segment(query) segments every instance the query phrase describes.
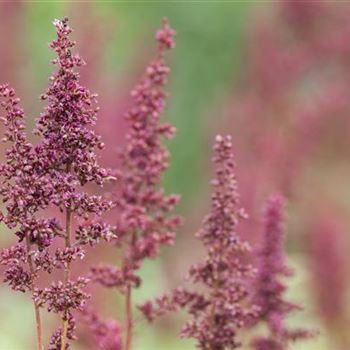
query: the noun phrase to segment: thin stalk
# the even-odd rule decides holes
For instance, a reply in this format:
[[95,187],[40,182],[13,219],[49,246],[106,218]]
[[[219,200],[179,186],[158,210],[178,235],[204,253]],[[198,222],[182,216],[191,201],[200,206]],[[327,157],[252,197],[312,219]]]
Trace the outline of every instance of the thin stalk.
[[[34,300],[33,302],[35,314],[36,326],[37,346],[38,350],[44,350],[43,344],[42,331],[42,325],[41,318],[40,309],[36,302]],[[32,257],[30,253],[30,243],[29,238],[30,237],[26,236],[27,257],[27,260],[29,267],[31,275],[34,276],[34,269],[33,264]],[[31,285],[31,292],[33,293],[35,287],[34,284],[34,280]]]
[[[216,305],[214,301],[211,306],[210,313],[210,320],[209,320],[211,327],[214,327],[215,325],[215,321]],[[212,295],[214,296],[216,295],[218,290],[219,290],[219,285],[218,281],[214,281],[214,290]],[[213,346],[211,344],[210,349],[215,350]]]
[[129,285],[127,288],[125,303],[126,315],[126,333],[125,346],[125,350],[131,350],[132,348],[133,327],[133,320],[132,299],[132,287]]
[[[62,325],[61,346],[61,350],[65,350],[66,348],[67,341],[68,325],[68,312],[69,311],[65,310],[62,315]],[[65,241],[65,247],[67,248],[71,247],[71,225],[72,213],[71,211],[68,207],[66,210],[66,225],[65,232],[66,230]],[[65,286],[68,282],[70,278],[70,263],[68,262],[66,267],[64,271],[64,284]]]
[[[125,343],[125,350],[131,350],[132,348],[133,333],[134,321],[133,317],[132,298],[132,286],[128,284],[127,288],[125,300],[125,305],[126,323],[125,330],[126,328]],[[134,231],[131,236],[130,244],[131,250],[134,245],[135,245],[137,238],[137,233]],[[127,259],[128,258],[124,257],[124,265],[127,264]]]
[[[210,313],[210,323],[211,327],[214,327],[215,326],[216,306],[215,302],[215,298],[214,297],[214,301],[211,306]],[[220,281],[218,276],[217,275],[215,279],[213,282],[213,289],[212,296],[216,296],[218,291],[220,290]],[[221,263],[222,257],[220,253],[219,256],[219,264]],[[219,251],[222,252],[224,248],[221,243],[221,247]],[[209,345],[211,350],[215,350],[213,345]]]

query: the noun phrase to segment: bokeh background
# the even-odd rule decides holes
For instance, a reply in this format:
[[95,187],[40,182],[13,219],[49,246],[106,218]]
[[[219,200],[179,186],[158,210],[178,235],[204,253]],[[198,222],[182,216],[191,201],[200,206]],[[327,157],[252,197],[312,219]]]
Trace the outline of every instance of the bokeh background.
[[[237,159],[241,198],[251,218],[241,228],[241,234],[258,249],[261,232],[261,209],[266,198],[271,192],[282,192],[288,199],[288,229],[287,250],[290,264],[295,268],[295,275],[289,282],[289,297],[304,304],[306,310],[290,319],[291,324],[317,329],[321,332],[316,339],[293,346],[297,350],[350,349],[349,320],[349,267],[350,188],[349,183],[350,123],[350,3],[304,0],[277,0],[268,2],[260,1],[112,2],[0,1],[0,82],[9,82],[16,88],[25,108],[30,129],[42,107],[38,97],[45,89],[52,66],[48,63],[53,56],[46,44],[54,38],[53,19],[69,16],[79,51],[88,64],[82,71],[82,77],[87,86],[98,93],[101,109],[97,129],[103,135],[107,151],[101,154],[101,162],[111,167],[115,166],[116,150],[124,141],[125,127],[123,115],[130,104],[129,93],[155,50],[154,34],[163,16],[168,17],[171,24],[177,31],[177,47],[169,56],[172,73],[169,87],[170,97],[165,118],[177,126],[177,137],[169,143],[172,156],[171,166],[163,181],[167,191],[181,194],[182,200],[178,210],[185,218],[185,224],[179,232],[176,245],[164,251],[160,260],[147,263],[142,271],[146,283],[136,294],[139,301],[155,296],[180,283],[189,265],[201,258],[201,247],[193,237],[209,207],[211,166],[210,162],[211,144],[216,133],[232,134]],[[0,285],[0,349],[17,350],[32,349],[34,337],[32,307],[26,296],[13,293],[6,285]],[[182,315],[164,319],[152,327],[140,318],[137,325],[135,350],[161,349],[174,350],[194,349],[194,343],[178,339]],[[120,317],[122,311],[117,294],[100,291],[94,301],[106,316]],[[11,234],[1,226],[0,244],[4,247],[12,243]],[[73,350],[93,349],[84,340],[87,335],[81,330],[81,341],[74,344]],[[99,251],[96,255],[113,259],[113,252]],[[54,326],[54,320],[47,315],[44,323]]]

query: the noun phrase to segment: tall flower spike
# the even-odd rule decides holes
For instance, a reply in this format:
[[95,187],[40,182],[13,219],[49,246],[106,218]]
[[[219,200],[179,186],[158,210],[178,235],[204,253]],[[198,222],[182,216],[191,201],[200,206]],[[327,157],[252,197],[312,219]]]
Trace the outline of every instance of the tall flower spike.
[[203,350],[217,350],[234,349],[240,347],[239,333],[240,329],[246,326],[256,317],[257,309],[253,306],[245,306],[249,296],[248,283],[255,273],[253,267],[246,261],[252,251],[249,244],[241,239],[236,231],[240,220],[246,218],[245,212],[239,205],[239,198],[234,170],[235,166],[233,157],[231,136],[216,136],[214,150],[215,154],[213,159],[216,169],[216,178],[212,181],[213,189],[211,211],[204,221],[203,226],[196,235],[205,246],[207,254],[203,262],[193,266],[189,272],[189,277],[204,293],[178,289],[152,303],[147,303],[140,307],[149,320],[165,312],[185,308],[193,318],[182,329],[182,336],[196,339],[198,347]]
[[259,265],[255,289],[257,292],[254,298],[254,302],[260,309],[258,321],[266,323],[269,331],[269,335],[264,337],[256,337],[252,342],[252,347],[257,350],[287,350],[290,342],[307,338],[312,336],[312,332],[302,329],[290,329],[285,325],[285,320],[290,312],[301,310],[300,306],[284,299],[284,292],[288,289],[280,277],[290,277],[292,272],[286,265],[284,249],[285,230],[284,229],[284,199],[278,195],[270,197],[267,202],[264,217],[264,233],[262,247],[259,256]]
[[[50,46],[57,54],[57,58],[52,62],[59,67],[50,79],[50,84],[42,99],[48,101],[47,106],[37,121],[37,133],[41,138],[41,142],[36,148],[40,158],[43,171],[51,180],[51,202],[65,214],[64,233],[64,251],[56,252],[56,260],[60,260],[58,266],[64,267],[64,277],[63,281],[51,286],[49,290],[45,289],[37,292],[38,299],[50,309],[62,314],[62,335],[57,347],[62,350],[66,349],[69,326],[69,317],[74,309],[81,308],[87,295],[81,290],[87,282],[81,278],[76,281],[71,280],[71,263],[78,257],[82,257],[84,253],[82,249],[77,252],[75,247],[87,244],[87,240],[78,240],[74,243],[74,238],[80,238],[81,232],[92,230],[96,239],[105,237],[106,227],[87,220],[91,216],[100,216],[104,212],[111,208],[112,204],[99,196],[90,195],[80,191],[80,187],[88,183],[102,185],[109,173],[98,165],[95,150],[103,147],[103,143],[91,128],[95,123],[98,109],[96,105],[96,95],[92,94],[79,83],[79,74],[75,69],[85,64],[83,60],[71,51],[75,44],[69,37],[72,30],[68,25],[68,19],[54,21],[58,38],[52,42]],[[76,216],[86,220],[80,223],[75,233],[72,228],[72,221]],[[63,293],[70,297],[63,299],[57,298],[54,293]]]
[[178,217],[169,214],[180,199],[175,195],[166,195],[160,187],[162,175],[169,166],[169,152],[162,143],[164,139],[169,139],[173,137],[176,128],[166,123],[161,123],[160,119],[165,107],[166,95],[165,88],[170,70],[166,64],[164,56],[167,51],[175,46],[174,39],[175,31],[169,27],[168,21],[164,18],[162,28],[155,34],[158,45],[158,52],[156,57],[147,67],[143,77],[131,93],[135,105],[130,109],[126,116],[129,126],[126,145],[120,154],[120,170],[117,175],[118,183],[116,198],[118,210],[117,224],[120,241],[126,249],[120,267],[102,265],[94,268],[92,272],[94,279],[107,287],[115,287],[125,294],[126,331],[124,349],[131,349],[133,323],[132,308],[132,289],[139,287],[141,280],[137,272],[142,265],[145,259],[157,257],[161,246],[172,244],[176,228],[180,221]]
[[[70,275],[72,263],[85,257],[84,245],[88,244],[93,245],[101,239],[114,239],[113,229],[95,219],[112,206],[111,202],[105,200],[99,196],[95,196],[82,192],[81,188],[88,183],[102,185],[108,176],[107,171],[98,165],[95,149],[103,147],[100,138],[89,128],[94,124],[97,110],[94,104],[95,96],[79,84],[79,74],[74,70],[83,64],[82,59],[70,52],[74,44],[69,38],[71,31],[66,19],[54,21],[58,37],[50,45],[58,55],[54,62],[59,68],[51,77],[49,88],[42,98],[48,100],[48,105],[37,121],[37,133],[41,139],[35,147],[27,142],[24,132],[24,114],[12,89],[5,85],[0,87],[0,93],[4,100],[2,104],[6,113],[3,119],[6,129],[4,140],[13,143],[6,153],[6,158],[0,169],[0,174],[3,180],[0,191],[6,210],[2,217],[3,222],[11,229],[15,230],[19,242],[13,247],[3,250],[0,256],[1,264],[6,265],[5,281],[15,290],[32,292],[36,314],[38,334],[38,349],[43,350],[39,308],[45,306],[48,310],[59,314],[62,319],[62,328],[55,332],[50,343],[50,349],[65,350],[69,347],[68,340],[74,339],[74,311],[81,308],[88,296],[83,290],[88,280],[82,277],[73,280]],[[58,280],[40,288],[35,283],[42,273],[51,273],[55,270],[64,270],[63,281]],[[54,207],[62,212],[65,218],[63,224],[55,217],[47,218],[48,212],[52,214]],[[75,230],[73,230],[73,219],[79,219]]]

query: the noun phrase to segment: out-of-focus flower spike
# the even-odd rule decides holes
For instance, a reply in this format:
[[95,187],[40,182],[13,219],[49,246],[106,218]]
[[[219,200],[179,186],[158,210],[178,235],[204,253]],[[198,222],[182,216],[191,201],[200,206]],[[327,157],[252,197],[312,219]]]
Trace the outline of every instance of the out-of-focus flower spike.
[[350,345],[350,339],[347,332],[344,328],[344,324],[348,323],[348,316],[346,311],[347,305],[347,297],[348,289],[347,278],[349,271],[347,254],[347,243],[341,226],[339,217],[329,212],[319,211],[315,217],[309,228],[309,235],[308,239],[309,245],[309,261],[311,269],[311,276],[316,304],[331,338],[333,342],[337,343],[340,348],[347,349]]
[[260,336],[255,337],[251,344],[253,349],[260,350],[274,349],[279,350],[288,350],[288,343],[311,337],[315,335],[315,333],[302,328],[298,329],[289,329],[286,324],[286,318],[291,312],[301,310],[301,306],[295,303],[286,300],[284,295],[287,289],[287,285],[282,280],[282,278],[291,276],[292,271],[286,264],[286,259],[284,247],[285,233],[285,221],[284,212],[285,202],[283,197],[279,195],[273,195],[267,201],[264,213],[264,227],[262,243],[258,258],[258,272],[255,285],[254,286],[255,294],[253,298],[253,303],[260,309],[257,323],[262,322],[266,324],[269,331],[269,335],[264,337]]

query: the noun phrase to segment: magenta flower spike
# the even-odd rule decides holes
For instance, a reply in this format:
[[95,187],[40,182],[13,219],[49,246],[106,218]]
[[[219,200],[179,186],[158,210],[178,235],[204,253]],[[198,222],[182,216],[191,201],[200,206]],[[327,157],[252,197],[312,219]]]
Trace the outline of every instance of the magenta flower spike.
[[132,290],[140,286],[141,282],[138,271],[146,259],[153,259],[157,257],[162,246],[173,244],[176,229],[181,221],[179,217],[170,214],[180,197],[174,195],[166,195],[161,186],[161,179],[163,174],[169,166],[169,152],[163,144],[163,140],[172,138],[176,129],[168,123],[162,123],[160,119],[164,111],[167,95],[165,88],[170,71],[165,62],[165,52],[175,47],[174,37],[175,31],[169,26],[168,21],[164,18],[161,29],[155,34],[158,47],[157,57],[148,65],[142,78],[131,93],[134,102],[133,106],[126,115],[129,131],[126,137],[126,144],[119,154],[120,167],[116,176],[118,180],[116,193],[117,213],[117,230],[120,246],[123,246],[123,258],[119,266],[101,265],[92,268],[92,278],[106,287],[118,289],[125,297],[125,313],[126,317],[125,334],[123,349],[130,350],[132,345],[132,336],[134,324],[132,297]]
[[[83,64],[82,59],[71,51],[75,44],[68,38],[72,30],[68,25],[68,19],[54,21],[58,37],[50,45],[57,55],[53,63],[59,67],[51,77],[49,87],[42,99],[48,101],[47,107],[38,119],[36,132],[40,138],[38,144],[34,145],[27,142],[24,132],[24,114],[15,95],[14,90],[6,85],[0,87],[2,102],[5,112],[3,119],[6,129],[4,141],[11,142],[11,147],[7,149],[5,161],[1,166],[2,185],[0,191],[5,208],[2,220],[16,235],[19,241],[16,245],[1,252],[0,261],[6,267],[4,280],[16,291],[31,292],[35,308],[38,336],[38,349],[43,350],[42,329],[40,318],[40,307],[46,307],[48,311],[58,314],[62,321],[62,327],[53,334],[49,346],[50,350],[65,350],[69,348],[69,341],[74,339],[74,311],[82,308],[88,296],[84,290],[88,280],[82,276],[73,279],[71,275],[71,265],[77,260],[83,259],[85,254],[84,246],[88,244],[93,245],[102,239],[108,240],[114,238],[114,229],[97,219],[102,213],[111,208],[112,203],[99,196],[91,195],[82,191],[82,187],[88,183],[102,185],[109,175],[107,171],[98,165],[95,149],[103,147],[99,137],[90,129],[96,118],[95,96],[79,83],[79,74],[74,70]],[[39,287],[38,278],[45,273],[50,274],[56,270],[62,270],[62,279],[58,279],[59,273],[54,275],[54,281],[50,284]],[[48,213],[52,214],[54,208],[63,213],[55,217],[47,218]]]
[[259,259],[258,272],[254,288],[256,292],[253,303],[260,308],[258,321],[265,322],[269,331],[269,336],[255,337],[252,342],[252,347],[257,350],[287,350],[290,342],[307,338],[313,335],[313,333],[302,328],[298,329],[289,329],[286,324],[286,318],[291,312],[301,310],[301,306],[285,299],[284,294],[287,289],[287,285],[282,280],[283,277],[289,277],[293,274],[291,270],[286,264],[286,259],[284,249],[285,232],[284,227],[284,199],[278,195],[270,197],[267,202],[264,217],[264,233],[262,245],[259,255]]
[[182,330],[182,336],[195,339],[200,350],[218,350],[233,349],[241,347],[240,330],[250,324],[257,314],[257,308],[253,305],[248,305],[249,287],[249,281],[255,276],[255,271],[248,261],[251,253],[250,245],[238,236],[237,227],[240,221],[246,218],[246,212],[240,207],[235,174],[235,166],[233,154],[231,137],[217,135],[214,148],[215,179],[212,181],[213,187],[211,211],[204,221],[196,236],[205,245],[206,255],[204,261],[191,267],[189,273],[189,279],[197,286],[196,290],[192,291],[179,288],[164,296],[157,299],[154,303],[148,302],[140,307],[146,317],[151,320],[169,311],[186,309],[191,317]]

